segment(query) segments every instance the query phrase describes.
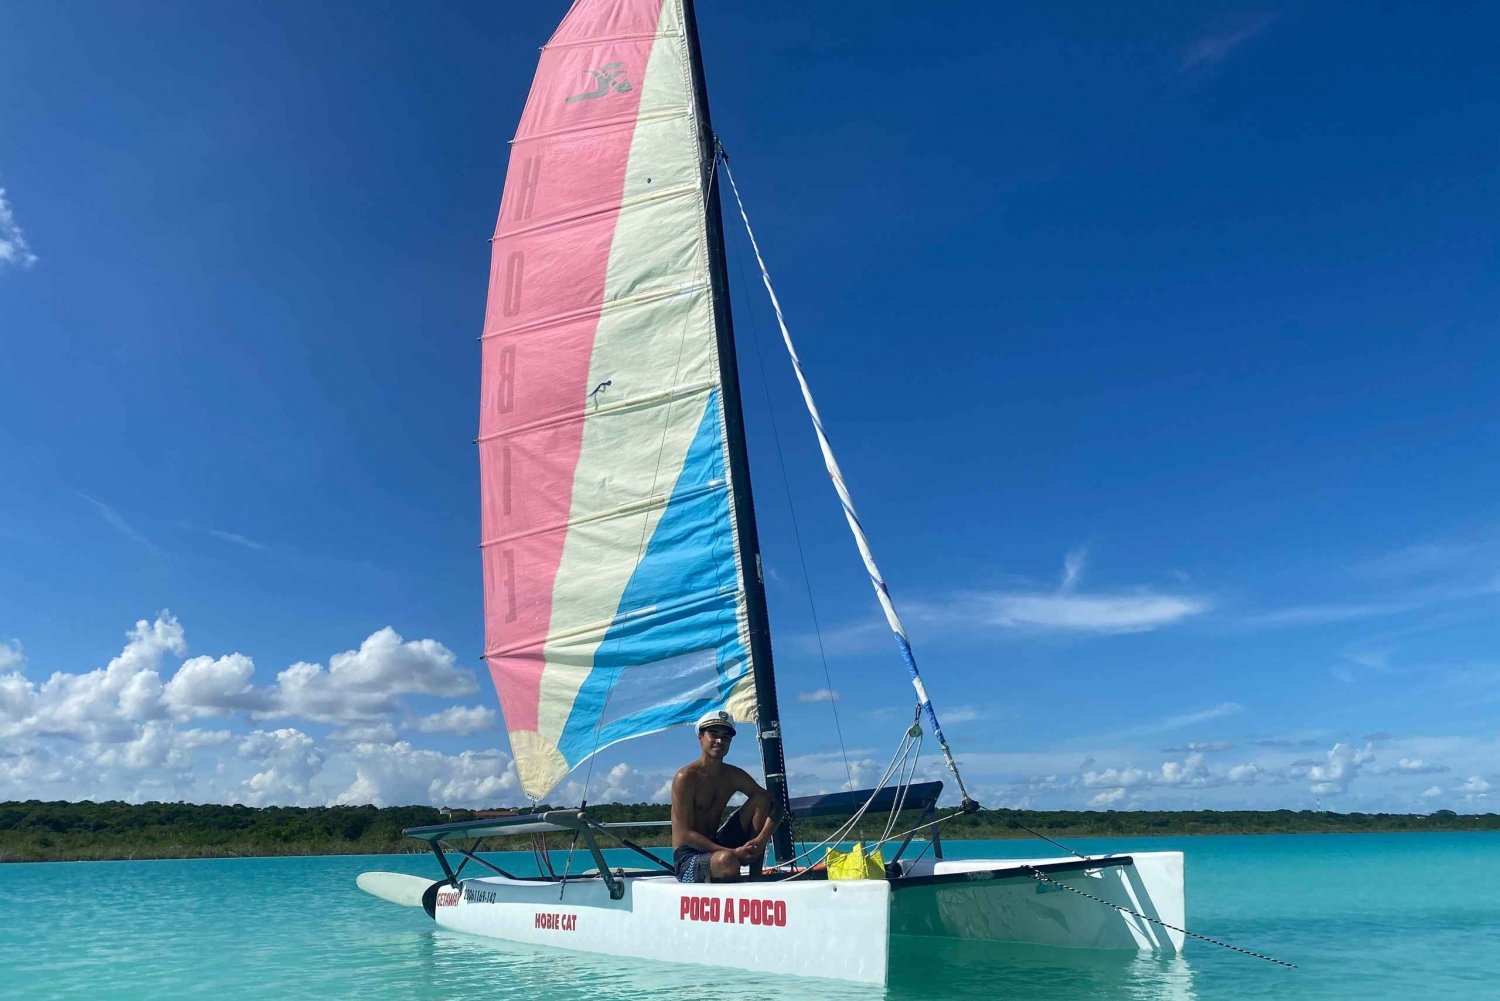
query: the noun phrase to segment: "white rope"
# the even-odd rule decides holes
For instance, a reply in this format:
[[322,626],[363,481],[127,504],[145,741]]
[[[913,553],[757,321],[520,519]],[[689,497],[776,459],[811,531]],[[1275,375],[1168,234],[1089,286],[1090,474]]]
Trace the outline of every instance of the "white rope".
[[[920,728],[909,728],[881,777],[864,803],[846,822],[826,838],[787,862],[790,867],[816,854],[819,850],[843,842],[862,819],[890,778],[902,768],[914,749],[920,747],[922,733]],[[797,878],[808,870],[804,870],[782,878],[782,881]]]
[[916,693],[918,705],[925,710],[943,752],[946,763],[955,777],[965,800],[970,799],[917,668],[908,637],[894,607],[887,584],[875,560],[839,465],[834,454],[802,367],[745,208],[727,159],[721,155],[724,176],[728,179],[766,289],[770,298],[783,341],[790,357],[805,404],[810,415],[825,464],[872,585],[890,628],[893,632]]

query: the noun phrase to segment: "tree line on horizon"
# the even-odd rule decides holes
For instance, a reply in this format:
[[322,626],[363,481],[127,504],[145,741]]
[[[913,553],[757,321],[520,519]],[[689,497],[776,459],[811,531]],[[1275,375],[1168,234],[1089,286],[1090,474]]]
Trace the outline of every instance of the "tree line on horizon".
[[[255,807],[219,804],[94,802],[46,802],[32,800],[0,802],[0,862],[347,854],[425,853],[427,846],[402,835],[403,829],[476,818],[482,812],[417,806]],[[1458,814],[1448,809],[1429,814],[1339,813],[1323,811],[1043,811],[998,809],[954,817],[941,826],[942,838],[1030,838],[1024,827],[1055,838],[1171,836],[1215,834],[1343,833],[1500,830],[1500,814]],[[668,804],[591,804],[587,812],[602,823],[669,820]],[[821,818],[796,824],[798,840],[821,840],[838,826],[842,818]],[[671,841],[664,827],[644,827],[618,832],[646,846],[661,846]],[[485,850],[531,850],[530,836],[489,839]],[[567,849],[572,835],[560,833],[544,836],[549,849]],[[862,836],[878,837],[883,818],[868,818]],[[905,830],[921,822],[915,810],[904,814],[896,830]],[[484,816],[518,811],[483,811]]]

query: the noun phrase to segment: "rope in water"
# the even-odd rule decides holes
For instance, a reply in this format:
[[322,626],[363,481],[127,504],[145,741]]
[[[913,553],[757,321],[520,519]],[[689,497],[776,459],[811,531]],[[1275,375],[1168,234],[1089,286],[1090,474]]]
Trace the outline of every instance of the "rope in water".
[[1052,879],[1033,866],[1026,866],[1033,878],[1072,892],[1141,919],[1180,933],[1186,936],[1218,946],[1235,952],[1293,969],[1298,967],[1294,964],[1249,950],[1184,929],[1130,908],[1099,897],[1065,883]]

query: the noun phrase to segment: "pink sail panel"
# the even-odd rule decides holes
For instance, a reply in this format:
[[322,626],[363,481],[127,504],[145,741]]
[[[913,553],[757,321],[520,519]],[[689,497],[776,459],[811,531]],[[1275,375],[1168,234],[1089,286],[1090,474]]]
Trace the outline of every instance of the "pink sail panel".
[[486,651],[525,792],[538,799],[599,746],[679,722],[705,707],[730,705],[741,719],[754,714],[738,557],[733,535],[713,311],[708,279],[703,174],[681,0],[578,0],[543,53],[512,152],[495,240],[483,345],[480,438]]
[[[574,9],[562,29],[575,43],[545,49],[513,146],[495,238],[485,328],[480,426],[487,654],[492,672],[505,676],[498,690],[507,722],[516,729],[535,729],[537,689],[563,535],[544,530],[567,521],[587,396],[579,391],[587,375],[640,93],[611,87],[599,98],[571,101],[572,96],[591,92],[592,69],[623,60],[640,67],[649,54],[659,0],[645,0],[634,37],[620,42],[620,10]],[[506,434],[536,424],[548,425],[529,435]]]

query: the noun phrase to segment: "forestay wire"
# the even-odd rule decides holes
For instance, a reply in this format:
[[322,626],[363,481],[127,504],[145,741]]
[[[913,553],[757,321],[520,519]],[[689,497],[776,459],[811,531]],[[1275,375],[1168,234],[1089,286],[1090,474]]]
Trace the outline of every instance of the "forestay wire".
[[765,287],[769,295],[783,341],[790,357],[801,392],[813,424],[825,464],[873,587],[908,671],[916,693],[919,709],[925,712],[944,757],[946,765],[957,781],[966,813],[978,810],[978,805],[968,793],[918,670],[908,637],[894,607],[885,578],[876,563],[840,468],[834,454],[793,342],[726,155],[716,143],[716,159],[722,164],[724,176],[728,179]]

